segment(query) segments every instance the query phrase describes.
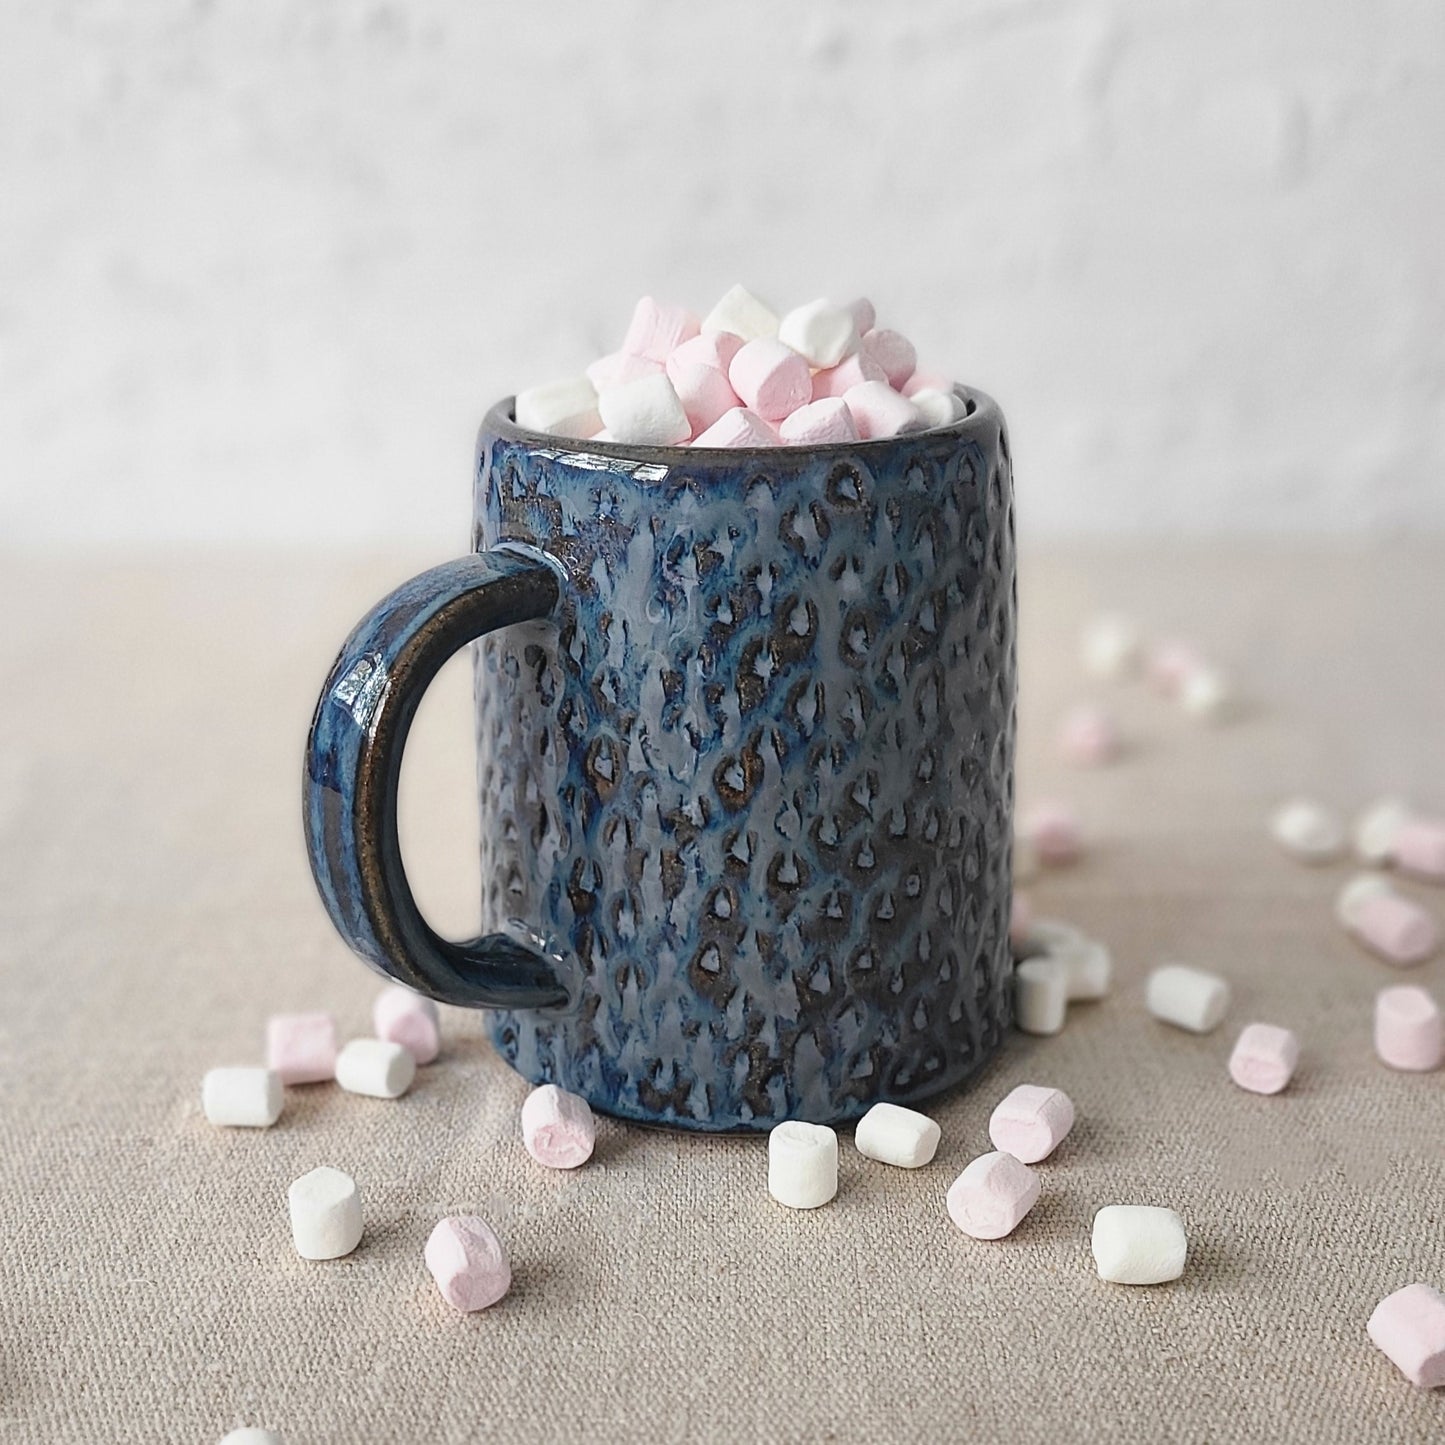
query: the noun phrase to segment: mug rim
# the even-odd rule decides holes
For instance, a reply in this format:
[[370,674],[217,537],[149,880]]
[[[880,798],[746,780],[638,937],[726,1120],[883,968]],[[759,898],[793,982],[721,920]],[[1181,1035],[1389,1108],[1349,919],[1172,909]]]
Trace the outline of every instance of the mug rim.
[[561,454],[596,454],[600,456],[668,466],[682,466],[750,460],[839,455],[863,451],[874,455],[891,447],[940,438],[968,439],[989,429],[1002,429],[1002,412],[991,396],[975,388],[956,382],[952,392],[966,403],[965,416],[945,425],[884,438],[818,444],[728,448],[630,444],[560,436],[524,428],[514,420],[514,394],[497,401],[487,412],[481,425],[481,434]]

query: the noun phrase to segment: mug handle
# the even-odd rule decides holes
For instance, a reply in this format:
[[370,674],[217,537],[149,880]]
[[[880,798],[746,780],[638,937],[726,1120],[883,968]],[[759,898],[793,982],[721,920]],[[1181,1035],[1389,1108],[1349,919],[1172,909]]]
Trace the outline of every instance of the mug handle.
[[328,914],[346,942],[380,972],[432,998],[452,1004],[510,1009],[555,1007],[568,1001],[559,963],[507,935],[495,933],[462,943],[446,941],[427,924],[416,904],[403,868],[397,825],[397,799],[403,749],[418,703],[444,662],[464,644],[509,624],[550,617],[562,593],[558,574],[546,562],[504,551],[490,551],[450,561],[411,578],[376,605],[350,633],[327,677],[311,723],[304,771],[303,814],[310,867]]

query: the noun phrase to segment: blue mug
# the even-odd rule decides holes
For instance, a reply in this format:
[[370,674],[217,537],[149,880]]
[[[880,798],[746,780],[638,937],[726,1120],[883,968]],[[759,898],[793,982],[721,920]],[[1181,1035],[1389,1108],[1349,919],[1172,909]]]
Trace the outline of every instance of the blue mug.
[[[884,440],[807,448],[707,451],[568,441],[520,429],[505,402],[487,415],[476,447],[474,553],[416,576],[379,603],[348,637],[317,701],[304,772],[304,817],[311,866],[327,911],[344,938],[377,971],[441,1002],[488,1008],[495,1047],[529,1081],[555,1083],[622,1118],[702,1131],[764,1130],[786,1119],[842,1122],[881,1100],[915,1104],[975,1072],[1003,1038],[1011,1013],[1009,928],[1015,720],[1015,543],[1008,441],[1000,410],[986,395],[960,388],[967,415],[949,426]],[[395,810],[402,752],[418,700],[444,660],[474,641],[484,935],[467,943],[443,940],[418,912],[401,863]]]

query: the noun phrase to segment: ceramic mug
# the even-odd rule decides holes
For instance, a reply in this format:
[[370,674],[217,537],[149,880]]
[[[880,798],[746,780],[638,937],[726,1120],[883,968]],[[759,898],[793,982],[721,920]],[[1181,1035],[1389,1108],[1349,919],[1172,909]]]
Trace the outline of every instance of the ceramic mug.
[[[783,1120],[842,1121],[880,1100],[916,1103],[974,1072],[999,1042],[1010,1020],[1011,829],[1015,724],[1015,552],[1009,450],[1002,414],[987,396],[960,388],[968,415],[950,426],[891,439],[807,448],[699,451],[566,441],[518,428],[505,402],[487,415],[476,447],[474,554],[413,577],[375,607],[346,640],[316,705],[305,769],[305,825],[312,868],[327,910],[346,941],[377,970],[439,1001],[488,1008],[496,1048],[527,1080],[556,1083],[619,1117],[700,1130],[764,1130]],[[395,815],[402,750],[418,699],[445,659],[474,640],[484,936],[462,944],[441,939],[419,914],[402,868]]]

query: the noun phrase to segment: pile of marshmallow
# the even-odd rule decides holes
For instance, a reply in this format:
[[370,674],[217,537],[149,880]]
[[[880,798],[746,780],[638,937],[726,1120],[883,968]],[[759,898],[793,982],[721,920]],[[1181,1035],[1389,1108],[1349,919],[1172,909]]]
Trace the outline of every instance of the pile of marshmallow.
[[631,445],[736,448],[819,445],[873,440],[946,425],[966,414],[952,381],[937,372],[918,369],[915,348],[900,332],[877,327],[873,303],[863,298],[841,307],[821,298],[779,316],[741,286],[734,286],[702,320],[687,309],[644,297],[637,304],[620,348],[587,366],[585,374],[529,388],[515,397],[515,421],[530,430],[572,438]]

